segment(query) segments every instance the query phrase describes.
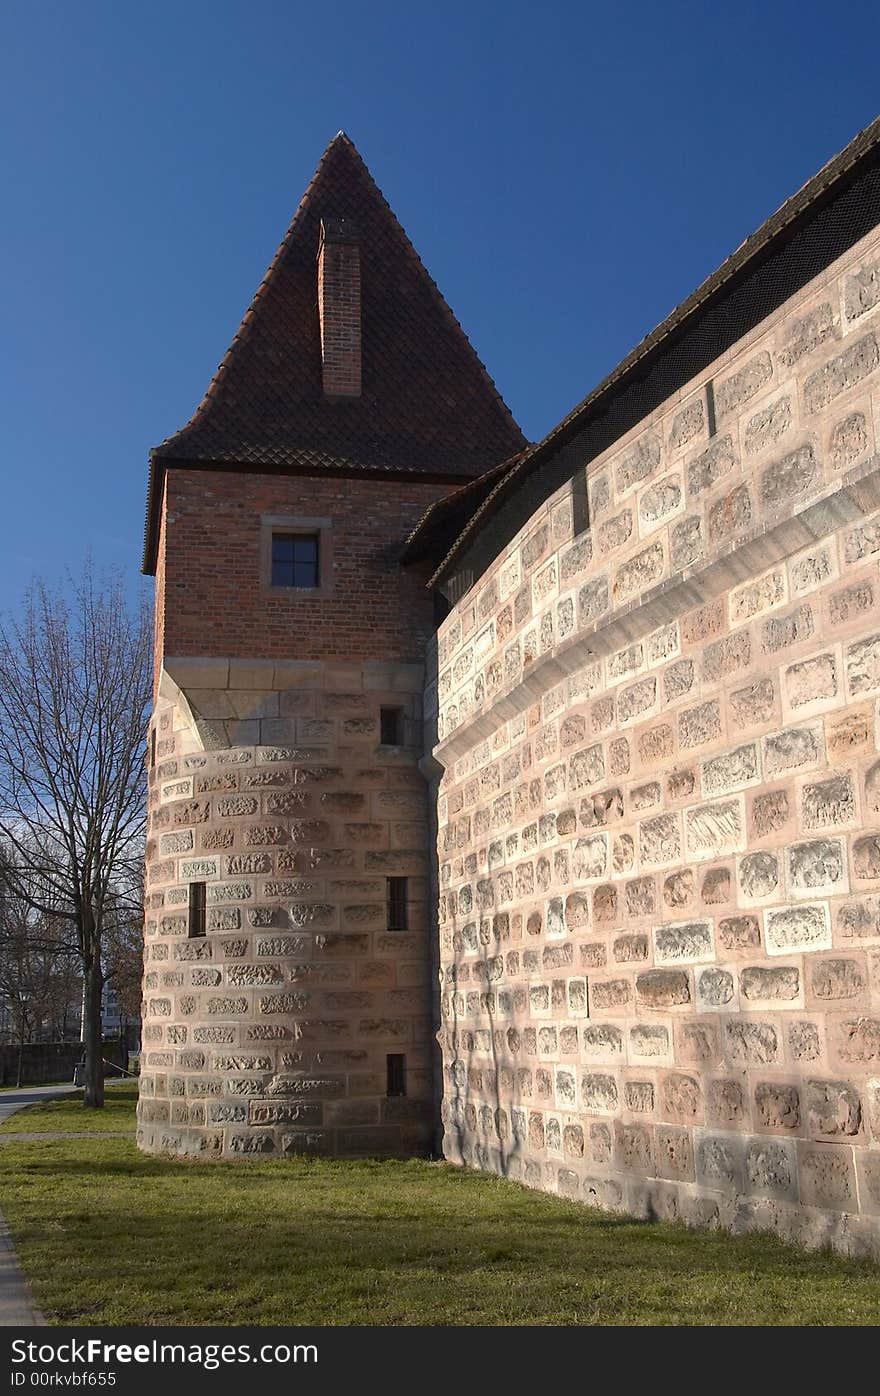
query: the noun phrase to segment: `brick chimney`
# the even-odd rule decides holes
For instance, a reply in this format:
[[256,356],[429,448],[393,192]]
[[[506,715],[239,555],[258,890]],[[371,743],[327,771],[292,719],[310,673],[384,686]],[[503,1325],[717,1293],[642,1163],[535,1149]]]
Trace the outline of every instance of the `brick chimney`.
[[357,228],[351,219],[322,219],[318,257],[318,301],[321,341],[323,388],[326,397],[359,397],[361,393],[361,295],[360,258]]

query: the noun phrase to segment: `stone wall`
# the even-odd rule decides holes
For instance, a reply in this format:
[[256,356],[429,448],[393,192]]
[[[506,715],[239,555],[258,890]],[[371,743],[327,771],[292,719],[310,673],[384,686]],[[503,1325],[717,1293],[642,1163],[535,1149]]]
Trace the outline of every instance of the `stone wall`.
[[[139,1144],[146,1150],[233,1156],[289,1153],[414,1154],[427,1152],[432,1135],[431,1037],[427,900],[426,784],[419,771],[423,671],[420,665],[243,661],[214,659],[165,661],[156,705],[157,763],[150,776],[150,817]],[[386,912],[388,877],[408,879],[408,929],[389,929]],[[206,884],[206,934],[190,937],[187,906],[192,882]],[[400,744],[380,743],[379,708],[396,705],[404,712]],[[405,1056],[406,1095],[388,1096],[387,1054]]]
[[574,535],[571,482],[548,499],[454,609],[437,635],[437,677],[427,688],[428,739],[442,773],[438,798],[445,1153],[568,1196],[636,1213],[775,1229],[803,1240],[880,1251],[880,572],[880,235],[865,239],[605,454],[584,464],[590,524]]

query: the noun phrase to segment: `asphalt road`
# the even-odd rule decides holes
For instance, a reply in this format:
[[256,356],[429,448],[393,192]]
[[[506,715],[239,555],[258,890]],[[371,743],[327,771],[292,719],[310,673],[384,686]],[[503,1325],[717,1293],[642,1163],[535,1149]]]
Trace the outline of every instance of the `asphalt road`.
[[54,1096],[61,1096],[74,1093],[78,1090],[74,1086],[54,1085],[50,1086],[34,1086],[24,1087],[19,1090],[0,1091],[0,1123],[19,1110],[26,1106]]

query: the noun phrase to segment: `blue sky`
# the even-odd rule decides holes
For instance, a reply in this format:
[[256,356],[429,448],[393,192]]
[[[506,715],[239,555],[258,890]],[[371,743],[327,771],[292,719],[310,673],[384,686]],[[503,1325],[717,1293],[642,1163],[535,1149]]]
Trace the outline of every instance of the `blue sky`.
[[90,553],[125,570],[134,586],[140,562],[148,449],[187,421],[222,357],[327,143],[339,128],[347,130],[529,437],[539,438],[787,197],[880,111],[877,62],[880,16],[876,4],[758,3],[457,3],[439,4],[154,0],[150,4],[5,0],[0,15],[0,150],[4,172],[0,304],[4,332],[0,400],[6,518],[0,561],[0,607],[12,606],[33,574],[54,581]]

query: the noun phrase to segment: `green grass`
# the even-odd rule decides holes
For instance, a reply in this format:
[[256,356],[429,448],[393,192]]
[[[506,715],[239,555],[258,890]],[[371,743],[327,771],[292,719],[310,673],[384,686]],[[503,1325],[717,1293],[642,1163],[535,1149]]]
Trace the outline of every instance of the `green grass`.
[[115,1085],[105,1090],[105,1104],[102,1110],[85,1109],[81,1095],[69,1095],[36,1103],[17,1112],[0,1125],[0,1134],[23,1132],[111,1132],[130,1130],[133,1136],[135,1130],[134,1111],[137,1099],[137,1085]]
[[[0,1145],[0,1202],[42,1310],[53,1324],[106,1324],[538,1324],[876,1324],[880,1319],[880,1273],[875,1267],[821,1253],[803,1254],[765,1236],[732,1237],[660,1223],[642,1224],[525,1189],[514,1183],[436,1163],[315,1160],[202,1164],[142,1156],[128,1139],[70,1139]],[[68,1100],[34,1107],[18,1116],[18,1128],[80,1129],[95,1118]],[[117,1087],[106,1110],[116,1129],[132,1121],[133,1088]]]

